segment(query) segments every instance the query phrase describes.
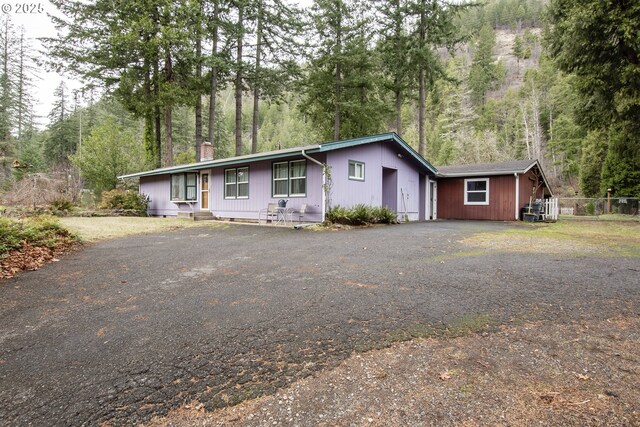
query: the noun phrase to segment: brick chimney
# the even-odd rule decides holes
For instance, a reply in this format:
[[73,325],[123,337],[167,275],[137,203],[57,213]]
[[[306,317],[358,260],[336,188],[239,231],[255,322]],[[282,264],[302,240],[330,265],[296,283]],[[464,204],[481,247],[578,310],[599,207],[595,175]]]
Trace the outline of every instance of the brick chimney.
[[207,141],[203,141],[201,144],[200,158],[200,162],[205,161],[213,160],[214,151],[213,147],[211,143]]

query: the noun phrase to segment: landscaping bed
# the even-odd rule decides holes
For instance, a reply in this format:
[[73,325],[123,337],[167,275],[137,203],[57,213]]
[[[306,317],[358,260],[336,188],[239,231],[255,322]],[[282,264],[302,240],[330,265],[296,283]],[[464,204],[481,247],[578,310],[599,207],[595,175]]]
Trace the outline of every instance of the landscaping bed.
[[13,277],[17,272],[25,270],[36,270],[48,261],[57,261],[56,257],[75,246],[80,241],[79,237],[62,226],[56,218],[49,216],[40,216],[21,220],[6,218],[0,218],[0,279]]

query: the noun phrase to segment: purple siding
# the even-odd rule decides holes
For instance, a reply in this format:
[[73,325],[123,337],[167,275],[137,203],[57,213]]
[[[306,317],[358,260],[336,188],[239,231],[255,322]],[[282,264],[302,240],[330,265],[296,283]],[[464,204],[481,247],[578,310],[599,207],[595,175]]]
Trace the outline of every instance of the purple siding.
[[[259,210],[267,207],[268,203],[277,203],[282,197],[272,198],[272,164],[276,162],[294,160],[305,160],[300,156],[287,159],[256,162],[231,166],[222,166],[200,171],[210,173],[209,196],[209,203],[210,211],[215,215],[222,218],[257,219]],[[182,203],[177,205],[170,201],[170,175],[161,175],[140,178],[140,192],[150,196],[149,215],[160,215],[175,216],[180,211],[191,211],[190,206]],[[285,197],[288,201],[287,206],[296,209],[304,203],[308,205],[303,221],[321,221],[322,185],[322,169],[319,165],[307,160],[306,197]],[[249,166],[249,199],[224,199],[224,169]],[[200,177],[198,177],[198,201],[192,205],[194,211],[200,211]],[[325,161],[324,156],[313,156],[321,162]]]
[[[150,199],[148,214],[154,216],[176,216],[179,211],[190,212],[192,208],[186,203],[177,204],[170,201],[170,175],[160,175],[156,176],[140,177],[140,193],[147,195]],[[194,203],[193,209],[198,211],[198,205]]]
[[[280,162],[285,160],[271,160],[238,165],[237,167],[249,166],[249,199],[224,199],[224,170],[231,167],[221,167],[213,169],[211,177],[210,200],[211,211],[217,216],[223,218],[257,219],[259,210],[267,207],[268,203],[277,203],[282,197],[272,197],[272,163]],[[307,162],[306,197],[284,197],[288,201],[287,207],[297,209],[305,202],[308,206],[303,221],[321,221],[322,185],[322,167],[308,160]],[[287,160],[305,160],[300,157],[294,157]],[[325,160],[318,157],[319,162]]]
[[[405,211],[410,220],[417,220],[418,216],[420,196],[419,191],[420,174],[419,167],[409,160],[407,155],[401,152],[396,145],[390,142],[379,142],[327,152],[327,162],[331,166],[332,184],[331,201],[333,206],[339,205],[349,207],[361,203],[374,206],[382,206],[384,201],[393,196],[394,189],[396,201],[395,206],[400,217],[404,217]],[[349,180],[348,175],[348,168],[349,160],[357,161],[365,163],[365,181]],[[388,182],[383,186],[383,168],[396,170],[394,188],[390,188]],[[383,195],[383,187],[387,193],[391,192],[391,197],[389,194]]]
[[[318,161],[327,163],[331,168],[332,186],[330,198],[332,206],[340,205],[346,207],[362,204],[377,206],[387,205],[396,210],[400,218],[404,220],[405,214],[411,220],[416,220],[428,210],[424,205],[429,198],[427,194],[420,195],[421,166],[393,141],[385,141],[338,149],[314,156]],[[259,210],[267,208],[268,203],[276,203],[281,197],[272,197],[272,166],[274,162],[305,159],[298,155],[287,159],[252,162],[230,166],[218,166],[202,171],[210,173],[209,198],[210,211],[215,215],[222,218],[257,219]],[[198,211],[200,207],[200,178],[198,178],[198,199],[192,207],[186,204],[176,204],[170,201],[170,175],[141,177],[139,191],[150,196],[151,202],[149,211],[150,215],[175,215],[180,211]],[[286,197],[289,201],[287,206],[296,209],[306,202],[308,210],[302,221],[322,221],[322,167],[307,159],[306,197]],[[224,199],[224,170],[237,167],[249,167],[249,197],[245,199]],[[365,163],[365,181],[348,179],[349,160]],[[426,192],[428,187],[424,183],[421,191]]]

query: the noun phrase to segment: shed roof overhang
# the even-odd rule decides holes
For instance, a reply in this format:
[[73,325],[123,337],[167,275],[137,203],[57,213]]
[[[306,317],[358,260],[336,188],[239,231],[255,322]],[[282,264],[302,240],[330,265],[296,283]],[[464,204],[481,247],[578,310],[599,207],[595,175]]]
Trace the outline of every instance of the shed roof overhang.
[[448,172],[438,171],[437,177],[442,178],[453,178],[474,177],[497,176],[505,175],[524,174],[528,172],[536,166],[544,183],[545,187],[548,191],[549,195],[553,196],[553,192],[548,182],[541,166],[537,159],[535,159],[522,168],[506,170],[491,170],[473,171],[475,170]]

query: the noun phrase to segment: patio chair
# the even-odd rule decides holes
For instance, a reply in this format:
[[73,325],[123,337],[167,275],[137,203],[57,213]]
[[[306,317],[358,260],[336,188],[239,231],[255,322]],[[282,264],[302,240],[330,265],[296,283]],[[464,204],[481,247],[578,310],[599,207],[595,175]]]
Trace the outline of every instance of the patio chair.
[[298,217],[298,222],[301,222],[306,212],[307,208],[307,204],[305,203],[303,203],[298,210],[294,211],[294,215],[295,213]]
[[268,204],[267,208],[264,208],[258,211],[258,222],[260,223],[262,217],[264,214],[265,219],[265,223],[267,223],[270,219],[273,222],[278,219],[278,204],[276,203],[268,203]]

